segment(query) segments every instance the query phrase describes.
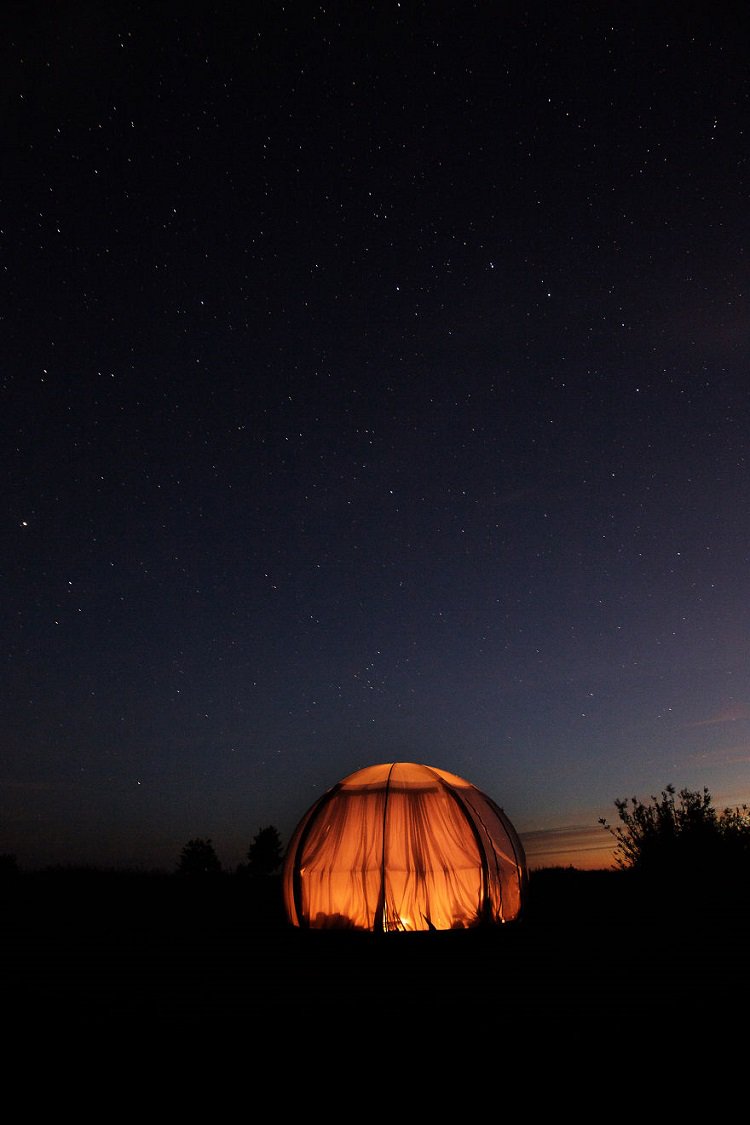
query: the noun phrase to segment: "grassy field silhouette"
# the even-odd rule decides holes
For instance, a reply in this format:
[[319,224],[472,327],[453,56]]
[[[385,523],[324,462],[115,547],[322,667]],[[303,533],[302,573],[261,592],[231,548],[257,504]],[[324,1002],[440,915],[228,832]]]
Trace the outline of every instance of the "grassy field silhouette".
[[648,893],[625,872],[548,869],[532,873],[523,917],[517,922],[484,930],[380,935],[345,932],[302,932],[287,924],[276,877],[256,881],[225,875],[200,881],[159,874],[61,870],[18,875],[5,881],[6,924],[3,930],[4,1008],[12,1026],[64,1012],[71,1023],[176,1029],[195,1024],[278,1017],[281,1021],[330,1016],[419,1012],[421,1018],[448,1013],[502,1011],[505,1018],[529,1023],[542,1017],[589,1020],[627,1004],[648,1004],[655,994],[678,996],[688,986],[695,1000],[708,1008],[745,989],[748,924],[747,893],[702,906]]

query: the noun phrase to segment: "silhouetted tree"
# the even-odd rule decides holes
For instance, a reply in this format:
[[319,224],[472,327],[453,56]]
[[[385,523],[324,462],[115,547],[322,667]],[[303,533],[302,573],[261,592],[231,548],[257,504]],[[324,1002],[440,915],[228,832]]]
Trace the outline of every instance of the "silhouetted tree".
[[276,873],[281,865],[283,857],[283,853],[281,841],[278,831],[274,826],[267,826],[259,831],[254,838],[247,855],[248,861],[246,869],[247,874],[254,877],[263,877]]
[[196,838],[190,840],[182,849],[178,865],[178,874],[193,876],[215,875],[221,873],[221,864],[210,839]]

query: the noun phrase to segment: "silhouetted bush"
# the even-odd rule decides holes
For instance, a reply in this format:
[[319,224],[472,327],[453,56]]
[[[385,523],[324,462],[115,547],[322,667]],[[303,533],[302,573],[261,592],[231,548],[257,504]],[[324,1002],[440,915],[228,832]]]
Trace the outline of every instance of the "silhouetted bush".
[[614,801],[621,824],[613,828],[603,817],[599,822],[616,839],[615,861],[620,869],[633,872],[651,895],[651,905],[657,905],[661,913],[672,911],[684,913],[686,907],[695,917],[745,907],[750,892],[750,814],[745,806],[716,812],[708,788],[700,792],[683,789],[678,792],[669,784],[659,797],[652,796],[648,803],[634,797]]

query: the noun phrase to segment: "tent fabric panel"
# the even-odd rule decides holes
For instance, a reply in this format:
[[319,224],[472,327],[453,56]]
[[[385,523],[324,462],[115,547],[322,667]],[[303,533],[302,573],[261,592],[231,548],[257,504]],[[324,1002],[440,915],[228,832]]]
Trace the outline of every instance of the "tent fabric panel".
[[490,870],[489,886],[490,910],[492,917],[499,921],[511,920],[517,917],[521,909],[526,867],[525,853],[521,842],[510,821],[496,804],[476,787],[469,785],[459,795],[471,811],[472,818],[483,840]]
[[384,865],[385,875],[385,930],[415,930],[456,928],[476,924],[481,907],[482,865],[478,847],[461,808],[439,786],[431,790],[399,790],[390,793],[387,808]]
[[340,793],[322,807],[318,816],[314,815],[308,823],[302,849],[296,860],[301,893],[301,911],[304,923],[312,928],[345,928],[374,929],[381,902],[382,876],[382,840],[385,791],[381,789],[355,799]]

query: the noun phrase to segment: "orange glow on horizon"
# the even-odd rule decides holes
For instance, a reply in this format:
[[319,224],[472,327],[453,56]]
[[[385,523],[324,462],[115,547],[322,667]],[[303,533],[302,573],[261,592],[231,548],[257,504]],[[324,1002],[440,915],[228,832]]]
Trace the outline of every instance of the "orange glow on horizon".
[[533,870],[545,867],[573,867],[585,870],[613,869],[616,865],[614,857],[615,843],[601,826],[573,826],[561,828],[521,833],[529,869]]

